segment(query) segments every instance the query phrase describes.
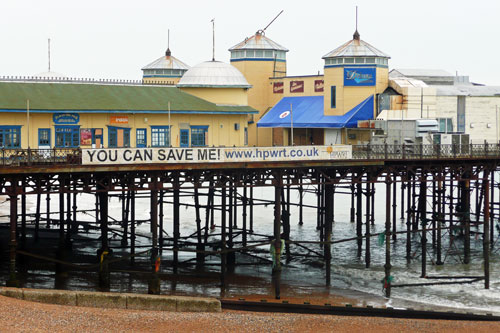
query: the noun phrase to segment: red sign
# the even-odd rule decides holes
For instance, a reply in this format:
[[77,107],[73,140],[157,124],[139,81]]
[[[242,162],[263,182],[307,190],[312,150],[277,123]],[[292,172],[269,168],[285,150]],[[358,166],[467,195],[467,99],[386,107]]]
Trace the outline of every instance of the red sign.
[[83,128],[81,129],[80,130],[80,145],[83,146],[90,146],[92,143],[92,134],[91,129]]
[[323,92],[324,90],[324,80],[315,80],[314,83],[314,91],[317,92]]
[[273,85],[273,93],[277,94],[280,93],[280,94],[284,93],[284,83],[282,82],[274,82]]
[[291,81],[290,84],[290,93],[299,93],[304,92],[304,81]]

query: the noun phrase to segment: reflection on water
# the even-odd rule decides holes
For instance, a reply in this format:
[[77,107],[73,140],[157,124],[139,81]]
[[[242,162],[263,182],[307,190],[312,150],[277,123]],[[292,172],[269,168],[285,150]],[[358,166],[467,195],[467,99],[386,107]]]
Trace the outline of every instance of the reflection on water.
[[[383,297],[381,280],[384,276],[385,246],[379,246],[375,236],[371,242],[371,268],[365,269],[364,252],[357,258],[356,241],[334,244],[332,248],[332,287],[325,287],[325,269],[323,261],[316,253],[323,253],[319,244],[291,245],[292,259],[284,264],[281,276],[281,298],[314,294],[343,296],[362,300],[366,303],[407,306],[416,302],[431,305],[482,310],[500,313],[500,271],[498,245],[492,253],[490,267],[491,275],[490,290],[483,289],[483,283],[445,285],[399,288],[393,288],[391,301]],[[195,268],[195,253],[179,252],[179,275],[174,275],[171,268],[172,252],[165,249],[162,253],[161,280],[161,291],[166,294],[174,293],[193,295],[221,296],[219,269],[220,257],[208,256],[202,268]],[[227,288],[223,295],[230,296],[261,294],[273,295],[269,247],[265,246],[253,250],[250,254],[237,253],[237,264],[227,277]],[[24,287],[44,288],[96,290],[98,278],[96,269],[88,271],[76,270],[55,274],[55,264],[30,260],[28,265],[19,265],[19,276]],[[471,246],[471,263],[467,265],[461,264],[459,256],[463,253],[463,241],[457,238],[453,245],[449,243],[449,235],[443,234],[443,258],[447,258],[443,266],[433,265],[435,255],[428,234],[427,275],[482,275],[482,235],[472,233]],[[146,293],[150,266],[148,253],[136,258],[134,267],[127,260],[111,265],[111,291]],[[392,272],[395,284],[431,282],[421,278],[420,235],[414,235],[412,239],[413,261],[406,261],[406,235],[398,235],[398,239],[392,244]],[[349,222],[350,196],[343,194],[335,194],[335,221],[333,227],[333,240],[355,237],[356,232],[355,224]],[[97,263],[96,249],[101,245],[95,230],[88,233],[82,231],[73,241],[73,251],[68,259],[80,263]],[[291,206],[291,240],[319,240],[319,233],[316,229],[316,209],[304,207],[304,225],[298,226],[298,207]],[[254,235],[249,235],[249,241],[268,239],[258,235],[271,235],[273,228],[273,206],[254,206]],[[35,245],[29,233],[27,250],[54,258],[57,245],[57,231],[43,227],[41,237],[44,241]],[[385,185],[377,185],[375,203],[375,225],[371,227],[372,235],[383,231],[385,219]],[[196,229],[194,208],[181,208],[181,236],[192,235]],[[149,225],[144,223],[137,227],[138,237],[138,252],[148,249]],[[149,218],[149,198],[138,198],[136,205],[136,220],[145,220]],[[1,275],[7,277],[7,229],[2,229],[0,233],[2,254]],[[129,253],[120,247],[121,234],[113,232],[110,236],[110,244],[114,249],[113,258],[126,257]],[[165,203],[164,228],[168,238],[173,233],[171,204]],[[94,197],[86,194],[78,196],[78,209],[94,209]],[[255,188],[253,197],[271,200],[274,198],[274,190],[270,188]],[[121,201],[113,197],[110,201],[110,216],[121,219]],[[306,193],[303,204],[316,206],[316,197],[311,193]],[[78,215],[78,220],[95,221],[95,217],[91,213]],[[51,211],[58,211],[57,196],[52,196]],[[0,205],[1,214],[8,214],[8,202]],[[406,229],[405,222],[398,217],[398,230]],[[183,203],[194,203],[192,196],[181,197]],[[292,190],[292,202],[298,202],[298,192]],[[33,199],[28,196],[30,212],[34,214]],[[219,220],[220,212],[216,211],[215,221]],[[165,242],[166,249],[172,246],[169,242]],[[241,214],[237,221],[241,227]],[[221,232],[218,227],[212,233]],[[206,202],[202,197],[201,204]]]

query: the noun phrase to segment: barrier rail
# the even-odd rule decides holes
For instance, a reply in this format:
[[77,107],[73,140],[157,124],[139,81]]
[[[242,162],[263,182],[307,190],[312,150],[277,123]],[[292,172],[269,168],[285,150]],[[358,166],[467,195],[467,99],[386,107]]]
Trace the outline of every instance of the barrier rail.
[[[500,158],[500,144],[477,144],[455,145],[352,145],[352,160],[396,160],[449,159]],[[12,149],[4,148],[0,150],[0,166],[49,165],[57,164],[78,165],[82,165],[82,150],[78,148],[29,149]]]

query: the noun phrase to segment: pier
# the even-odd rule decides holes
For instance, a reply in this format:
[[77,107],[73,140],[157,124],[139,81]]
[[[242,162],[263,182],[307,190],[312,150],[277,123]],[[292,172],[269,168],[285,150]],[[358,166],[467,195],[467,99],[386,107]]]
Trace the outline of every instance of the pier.
[[[138,256],[148,256],[148,290],[152,295],[161,293],[160,284],[164,271],[183,279],[179,267],[190,266],[194,270],[207,264],[207,258],[218,258],[218,278],[221,291],[228,287],[227,272],[238,264],[236,253],[259,259],[252,265],[268,267],[272,276],[274,296],[279,299],[282,266],[295,256],[311,256],[323,262],[325,286],[332,285],[332,253],[338,243],[353,242],[357,245],[357,258],[363,259],[367,270],[372,269],[371,250],[377,243],[385,249],[384,279],[381,283],[388,298],[393,289],[440,284],[473,283],[476,288],[490,288],[490,254],[499,236],[495,226],[500,208],[499,186],[495,178],[500,159],[500,145],[406,145],[353,146],[347,158],[315,159],[276,159],[234,162],[200,161],[167,163],[138,161],[86,163],[85,149],[0,150],[0,194],[10,203],[9,221],[0,232],[8,233],[9,275],[5,277],[7,286],[18,287],[18,260],[32,259],[53,264],[59,274],[69,270],[98,272],[100,289],[110,288],[113,266],[123,262],[132,270]],[[465,276],[440,276],[427,274],[428,264],[445,265],[452,256],[464,264],[471,263],[471,237],[483,238],[482,258],[484,270]],[[350,197],[349,216],[356,229],[351,238],[339,239],[332,234],[336,198],[340,196]],[[391,260],[392,256],[404,256],[408,261],[421,260],[421,273],[412,284],[397,284],[391,274]],[[74,240],[79,234],[94,232],[95,257],[90,263],[71,254],[76,251]],[[264,205],[274,207],[274,215],[269,217],[269,232],[257,235],[254,230],[254,211]],[[194,208],[196,232],[190,235],[182,235],[181,207]],[[318,233],[318,240],[291,239],[290,228],[299,228],[305,224],[314,224]],[[57,247],[44,253],[28,246],[42,241],[48,230],[57,234]],[[383,233],[372,233],[370,227],[375,221],[374,208],[383,203],[385,207],[385,227]],[[149,200],[150,219],[137,220],[136,202],[140,200]],[[315,216],[304,215],[304,195],[316,196]],[[119,216],[110,212],[109,201],[110,197],[119,197],[122,205]],[[261,198],[254,196],[255,188],[270,187],[273,193],[272,197]],[[94,209],[79,209],[78,194],[93,202]],[[405,253],[394,253],[391,244],[405,241]],[[136,233],[138,224],[149,226],[150,233],[146,235]],[[26,203],[29,196],[35,204],[35,213],[28,213]],[[57,211],[51,210],[50,201],[56,197],[60,205]],[[193,258],[183,261],[179,260],[179,253],[191,253]],[[375,183],[386,187],[383,194],[375,190]],[[271,260],[263,254],[262,247],[271,250]],[[93,221],[81,220],[82,214],[93,216]],[[298,207],[298,216],[291,215],[291,206]],[[172,216],[172,226],[165,223],[166,215]],[[306,249],[306,253],[295,253],[297,248]],[[420,238],[415,248],[414,236]],[[404,228],[397,221],[405,220]],[[164,148],[167,157],[170,148]]]

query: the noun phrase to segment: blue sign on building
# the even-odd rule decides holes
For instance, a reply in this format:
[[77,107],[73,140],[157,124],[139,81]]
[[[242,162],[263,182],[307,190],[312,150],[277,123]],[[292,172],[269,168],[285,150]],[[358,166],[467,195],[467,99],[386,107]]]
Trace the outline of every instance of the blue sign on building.
[[375,86],[376,82],[376,68],[344,68],[344,86]]
[[77,124],[79,121],[79,114],[75,113],[57,113],[53,114],[53,120],[55,124]]

